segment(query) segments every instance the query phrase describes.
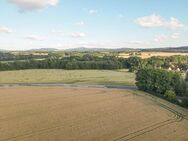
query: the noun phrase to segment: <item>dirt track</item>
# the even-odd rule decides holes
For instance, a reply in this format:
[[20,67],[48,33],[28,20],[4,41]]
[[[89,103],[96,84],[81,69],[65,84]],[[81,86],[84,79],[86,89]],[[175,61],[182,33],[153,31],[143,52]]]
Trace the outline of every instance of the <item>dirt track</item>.
[[135,95],[130,91],[124,90],[100,88],[56,87],[25,87],[0,87],[0,141],[63,141],[72,140],[100,141],[110,140],[117,141],[124,141],[128,140],[141,141],[156,141],[160,140],[169,141],[188,141],[188,121],[178,112],[161,103],[161,104],[143,97]]
[[0,84],[0,87],[8,87],[23,86],[30,86],[45,87],[43,86],[48,87],[58,87],[56,86],[61,87],[72,87],[76,88],[74,87],[81,88],[103,88],[122,89],[132,90],[136,90],[138,88],[135,86],[129,86],[123,85],[125,86],[113,85],[98,85],[82,84],[72,84],[56,83],[19,83],[21,84],[17,83],[19,84]]

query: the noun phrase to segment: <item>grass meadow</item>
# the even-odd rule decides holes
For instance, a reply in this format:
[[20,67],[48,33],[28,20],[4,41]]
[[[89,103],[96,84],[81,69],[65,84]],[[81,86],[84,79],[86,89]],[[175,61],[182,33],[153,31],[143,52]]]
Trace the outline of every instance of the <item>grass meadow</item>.
[[44,69],[40,70],[36,69],[37,70],[29,70],[9,71],[4,71],[0,72],[0,84],[4,84],[11,83],[15,84],[16,83],[58,83],[77,84],[96,84],[117,85],[126,85],[130,86],[135,85],[135,74],[131,73],[126,70],[50,70]]

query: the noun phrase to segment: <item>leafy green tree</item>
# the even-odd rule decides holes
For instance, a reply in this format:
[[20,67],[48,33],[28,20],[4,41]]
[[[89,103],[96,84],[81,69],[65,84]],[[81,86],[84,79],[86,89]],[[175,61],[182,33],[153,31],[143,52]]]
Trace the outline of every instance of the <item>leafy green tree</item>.
[[164,64],[164,59],[159,57],[152,57],[148,59],[147,60],[147,66],[152,66],[149,68],[153,67],[151,68],[159,68],[163,66]]
[[160,95],[164,95],[164,94],[167,90],[171,90],[178,91],[178,88],[176,88],[176,85],[179,84],[180,80],[180,75],[174,72],[169,72],[164,70],[158,69],[149,69],[145,68],[147,69],[140,69],[136,74],[136,84],[138,88],[145,91],[154,93]]
[[139,70],[141,68],[142,60],[140,57],[135,57],[137,56],[128,58],[127,62],[127,66],[130,72],[133,72]]
[[184,107],[188,107],[188,97],[184,97],[182,100],[182,104]]
[[188,82],[188,71],[187,71],[185,80]]
[[67,63],[65,68],[69,70],[76,69],[78,69],[79,68],[77,63],[75,62],[70,62],[68,63]]

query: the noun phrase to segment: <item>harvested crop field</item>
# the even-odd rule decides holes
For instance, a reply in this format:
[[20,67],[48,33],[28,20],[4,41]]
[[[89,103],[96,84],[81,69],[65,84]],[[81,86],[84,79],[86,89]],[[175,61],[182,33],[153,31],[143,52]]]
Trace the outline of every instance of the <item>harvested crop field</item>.
[[178,112],[144,96],[137,95],[132,91],[114,89],[96,88],[83,88],[49,87],[0,87],[0,141],[124,141],[128,140],[135,141],[188,141],[188,121]]
[[168,57],[178,55],[184,56],[188,56],[188,53],[187,52],[183,53],[185,52],[136,52],[130,53],[126,52],[128,53],[121,53],[120,52],[119,57],[124,58],[128,58],[132,56],[142,57],[140,58],[144,59],[152,57],[155,57],[153,56],[158,57],[156,56],[164,57]]

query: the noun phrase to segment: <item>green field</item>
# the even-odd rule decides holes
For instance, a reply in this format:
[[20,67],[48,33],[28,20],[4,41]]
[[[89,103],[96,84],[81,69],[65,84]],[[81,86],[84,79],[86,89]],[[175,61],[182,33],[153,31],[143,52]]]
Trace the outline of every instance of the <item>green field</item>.
[[40,70],[36,69],[38,70],[29,70],[9,71],[4,71],[0,72],[0,82],[1,84],[10,83],[58,83],[77,84],[99,84],[118,85],[135,85],[135,74],[131,73],[126,70],[51,70],[43,69],[45,70]]

